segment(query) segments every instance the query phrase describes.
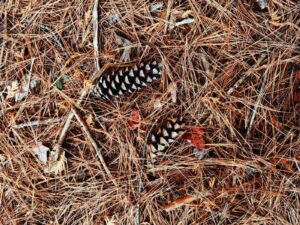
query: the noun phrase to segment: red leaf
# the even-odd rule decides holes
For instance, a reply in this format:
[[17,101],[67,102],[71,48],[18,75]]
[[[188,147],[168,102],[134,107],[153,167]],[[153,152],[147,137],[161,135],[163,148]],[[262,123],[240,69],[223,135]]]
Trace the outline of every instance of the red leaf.
[[293,98],[294,102],[298,102],[296,103],[300,102],[300,71],[298,71],[296,75],[296,80],[294,92]]
[[199,149],[204,149],[205,147],[205,142],[203,138],[203,134],[204,132],[202,128],[198,127],[191,127],[189,131],[183,136],[183,139],[189,141],[191,144]]
[[127,122],[128,124],[131,129],[135,129],[135,128],[139,127],[139,126],[141,122],[141,117],[140,113],[137,109],[133,109],[131,112],[131,114],[130,119],[127,119]]

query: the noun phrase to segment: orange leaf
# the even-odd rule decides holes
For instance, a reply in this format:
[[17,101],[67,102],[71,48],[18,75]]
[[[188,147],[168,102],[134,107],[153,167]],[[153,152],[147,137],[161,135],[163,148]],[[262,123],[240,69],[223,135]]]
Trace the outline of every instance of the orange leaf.
[[296,75],[296,79],[300,80],[300,71],[298,71]]
[[131,112],[130,120],[129,118],[127,121],[127,122],[130,128],[132,129],[136,129],[138,126],[139,128],[139,126],[141,122],[141,117],[140,113],[137,109],[133,109]]
[[191,127],[189,132],[186,133],[183,137],[183,139],[189,141],[194,146],[198,148],[199,149],[204,149],[205,147],[205,142],[203,138],[203,134],[204,132],[202,128],[198,127]]
[[300,85],[300,71],[298,71],[296,75],[296,82],[295,87],[294,94],[293,98],[294,102],[300,102],[300,90],[299,92],[300,88],[299,89]]

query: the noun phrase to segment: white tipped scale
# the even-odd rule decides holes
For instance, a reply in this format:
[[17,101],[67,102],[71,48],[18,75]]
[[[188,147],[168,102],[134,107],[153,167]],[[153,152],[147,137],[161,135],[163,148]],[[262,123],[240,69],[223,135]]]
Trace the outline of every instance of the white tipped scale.
[[123,76],[123,72],[121,68],[119,71],[119,75],[122,77]]
[[107,88],[107,85],[105,80],[103,80],[102,86],[105,88]]
[[174,131],[172,132],[171,133],[171,137],[175,139],[178,135],[178,133]]
[[116,88],[114,81],[113,82],[112,80],[111,85],[113,89],[117,89]]
[[121,96],[122,94],[123,96],[123,94],[122,90],[119,90],[118,94]]
[[103,77],[100,77],[99,83],[102,83],[103,81]]
[[120,83],[119,77],[118,73],[115,78],[116,83]]
[[176,130],[180,128],[180,125],[177,123],[175,123],[174,128]]
[[128,76],[125,76],[125,83],[130,84]]
[[152,70],[153,75],[154,74],[158,74],[159,71],[155,68]]
[[97,86],[93,89],[98,92],[102,95],[103,94],[102,89],[98,86]]
[[172,124],[169,122],[167,122],[167,128],[172,128]]
[[141,71],[140,69],[139,74],[140,77],[145,77],[145,75],[142,69]]
[[129,70],[127,66],[125,69],[125,72],[129,72],[127,71]]
[[134,71],[137,71],[138,69],[137,65],[134,66]]
[[147,86],[142,80],[141,85],[145,87]]
[[155,153],[156,151],[157,153],[157,150],[151,143],[151,151]]
[[139,85],[140,83],[141,85],[141,83],[138,77],[135,78],[135,83]]
[[151,136],[151,140],[152,142],[156,142],[156,138],[155,135],[152,134]]
[[160,137],[160,143],[163,145],[168,146],[168,142],[167,141],[164,137]]
[[136,85],[134,84],[132,84],[131,88],[135,90],[137,89]]
[[146,64],[145,69],[147,70],[151,70],[151,66],[150,68],[149,64]]
[[132,69],[131,69],[129,73],[129,76],[134,77],[134,73]]
[[166,129],[163,128],[162,132],[164,137],[168,137],[169,135],[169,134]]
[[160,75],[163,73],[160,71],[157,73]]
[[173,143],[175,140],[170,138],[168,140],[169,143]]
[[110,76],[109,74],[107,77],[107,81],[110,82],[111,81]]
[[148,82],[152,82],[153,81],[149,75],[146,80]]
[[94,88],[92,91],[92,95],[94,95],[98,96],[99,95],[98,91]]
[[150,152],[150,155],[151,159],[155,159],[156,158],[156,154],[152,152]]
[[152,63],[152,65],[157,65],[157,62],[154,60]]
[[114,96],[110,88],[108,92],[110,94],[108,95]]
[[144,63],[140,63],[140,67],[143,67],[144,65]]
[[163,151],[165,148],[165,146],[158,144],[158,146],[157,150],[159,151]]
[[151,79],[155,80],[159,79],[155,76]]
[[121,84],[121,89],[124,89],[122,90],[127,91],[127,89],[124,83]]
[[159,68],[162,68],[163,66],[162,62],[161,64],[160,62],[158,65]]

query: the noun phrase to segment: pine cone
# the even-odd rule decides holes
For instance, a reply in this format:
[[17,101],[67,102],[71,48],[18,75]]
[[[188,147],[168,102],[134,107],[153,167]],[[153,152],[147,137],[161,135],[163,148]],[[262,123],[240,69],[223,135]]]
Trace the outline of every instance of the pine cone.
[[113,97],[120,97],[128,93],[131,93],[137,90],[139,90],[156,80],[161,76],[161,68],[162,66],[155,61],[150,62],[152,63],[141,63],[132,67],[120,68],[108,75],[104,77],[103,76],[96,82],[92,92],[95,96],[106,99],[109,99]]
[[168,119],[158,130],[157,132],[153,132],[150,137],[149,144],[151,148],[150,157],[153,164],[157,162],[157,157],[163,155],[171,144],[171,142],[172,144],[181,133],[182,135],[184,125],[182,121],[183,120],[172,119]]

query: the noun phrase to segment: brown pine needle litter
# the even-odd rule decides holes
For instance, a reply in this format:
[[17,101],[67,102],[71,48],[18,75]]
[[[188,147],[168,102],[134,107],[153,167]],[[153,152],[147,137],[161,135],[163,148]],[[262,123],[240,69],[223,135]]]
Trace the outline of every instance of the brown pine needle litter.
[[[219,0],[166,0],[162,1],[134,0],[18,1],[0,0],[0,224],[152,224],[157,225],[220,224],[300,224],[300,4],[298,0]],[[179,119],[183,124],[180,132],[167,122]],[[105,92],[106,99],[97,98],[92,90]],[[186,138],[193,127],[201,131],[191,138]],[[152,164],[151,159],[155,153],[156,161]],[[134,112],[138,112],[138,119],[133,118]]]

